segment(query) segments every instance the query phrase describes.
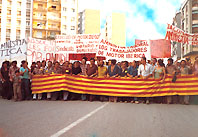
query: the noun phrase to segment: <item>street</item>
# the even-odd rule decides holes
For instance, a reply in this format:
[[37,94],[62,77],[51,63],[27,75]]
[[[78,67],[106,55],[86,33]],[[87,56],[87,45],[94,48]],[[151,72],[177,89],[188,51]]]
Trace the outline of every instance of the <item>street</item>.
[[0,99],[0,136],[17,137],[55,137],[59,136],[64,137],[198,137],[198,105],[180,105],[174,104],[170,105],[162,104],[152,104],[148,105],[144,104],[119,103],[76,101],[27,101],[17,102]]

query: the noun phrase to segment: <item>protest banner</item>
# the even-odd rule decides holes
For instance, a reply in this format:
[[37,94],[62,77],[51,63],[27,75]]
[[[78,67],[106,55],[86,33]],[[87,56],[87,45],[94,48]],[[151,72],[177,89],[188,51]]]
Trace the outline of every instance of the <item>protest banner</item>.
[[167,30],[165,38],[166,40],[170,40],[176,42],[182,43],[183,44],[198,45],[198,34],[191,34],[187,33],[180,29],[170,24],[168,24],[167,29]]
[[17,62],[21,62],[22,60],[26,60],[27,45],[27,41],[24,39],[19,39],[21,40],[8,41],[4,43],[1,44],[0,51],[0,64],[2,64],[2,62],[6,60],[8,61],[12,61],[16,60]]
[[151,58],[170,58],[171,56],[171,42],[168,40],[163,39],[159,39],[157,40],[150,40],[151,56]]
[[111,43],[106,40],[102,39],[99,44],[98,46],[97,44],[97,49],[96,56],[104,56],[108,59],[115,59],[119,61],[125,61],[140,60],[140,58],[144,56],[150,59],[150,49],[149,44],[145,41],[136,45],[129,47],[121,47]]
[[32,38],[28,38],[27,54],[27,58],[28,62],[33,62],[45,60],[48,61],[55,61],[64,62],[68,60],[68,53],[66,52],[61,52],[57,51],[56,46],[56,44],[54,40],[48,41],[50,40],[43,40]]
[[64,52],[71,53],[96,53],[96,46],[99,42],[100,36],[100,34],[78,34],[76,35],[57,35],[56,38],[56,51],[60,53],[66,53]]
[[69,91],[75,93],[85,94],[100,95],[112,96],[129,97],[155,97],[160,96],[183,95],[198,95],[198,77],[191,75],[187,75],[177,76],[177,80],[174,84],[172,81],[173,76],[169,75],[166,76],[165,81],[154,79],[146,79],[148,80],[137,78],[139,79],[123,78],[90,78],[82,76],[76,76],[56,74],[52,75],[38,75],[33,77],[32,82],[32,93],[39,93],[52,92],[64,90]]

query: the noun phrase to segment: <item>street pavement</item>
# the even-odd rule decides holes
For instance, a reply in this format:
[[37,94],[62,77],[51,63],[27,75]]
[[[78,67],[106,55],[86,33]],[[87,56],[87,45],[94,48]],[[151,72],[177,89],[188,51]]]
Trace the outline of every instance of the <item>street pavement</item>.
[[163,104],[152,104],[148,105],[144,104],[118,103],[99,102],[77,101],[27,101],[17,102],[0,99],[0,136],[17,137],[59,137],[57,136],[66,137],[198,137],[198,105],[177,105],[173,104],[169,105]]

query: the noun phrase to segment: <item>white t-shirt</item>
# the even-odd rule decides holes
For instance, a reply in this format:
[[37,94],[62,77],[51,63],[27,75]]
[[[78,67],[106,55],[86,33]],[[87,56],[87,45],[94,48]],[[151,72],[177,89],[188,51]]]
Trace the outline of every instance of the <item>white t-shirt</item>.
[[151,65],[147,63],[145,66],[145,70],[144,68],[144,65],[142,64],[139,66],[138,71],[138,75],[143,75],[141,76],[145,77],[151,74],[152,74],[152,65]]

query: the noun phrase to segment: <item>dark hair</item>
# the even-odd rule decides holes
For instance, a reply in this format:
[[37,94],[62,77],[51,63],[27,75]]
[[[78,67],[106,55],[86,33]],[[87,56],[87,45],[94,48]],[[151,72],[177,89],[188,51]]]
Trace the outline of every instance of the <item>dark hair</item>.
[[186,61],[190,61],[190,58],[186,58]]
[[155,60],[157,63],[157,59],[155,58],[152,59]]
[[128,61],[122,61],[122,63],[126,63],[127,68],[128,66]]
[[35,62],[38,63],[42,63],[39,61]]
[[13,63],[17,64],[17,61],[12,61],[11,65],[12,64],[15,64]]
[[158,63],[161,67],[164,67],[164,64],[162,59],[160,59],[159,58]]
[[173,65],[173,60],[174,59],[170,58],[167,60],[170,61]]
[[195,58],[195,61],[198,57],[197,55]]
[[146,61],[146,57],[142,57],[142,59]]
[[42,63],[45,62],[46,63],[45,59],[44,61],[43,59]]
[[184,62],[186,65],[186,61],[184,60],[182,60],[181,63]]
[[22,61],[21,62],[22,65],[26,63],[26,61],[24,60]]
[[116,60],[114,59],[110,61],[112,62],[111,63],[114,65],[116,64]]
[[90,61],[93,60],[95,63],[95,59],[93,58],[91,58]]
[[83,57],[82,60],[85,59],[83,60],[87,61],[87,57]]
[[19,70],[16,70],[15,73],[19,73]]
[[32,65],[35,65],[36,63],[37,62],[32,62]]
[[48,61],[48,63],[51,62],[52,64],[52,61]]

